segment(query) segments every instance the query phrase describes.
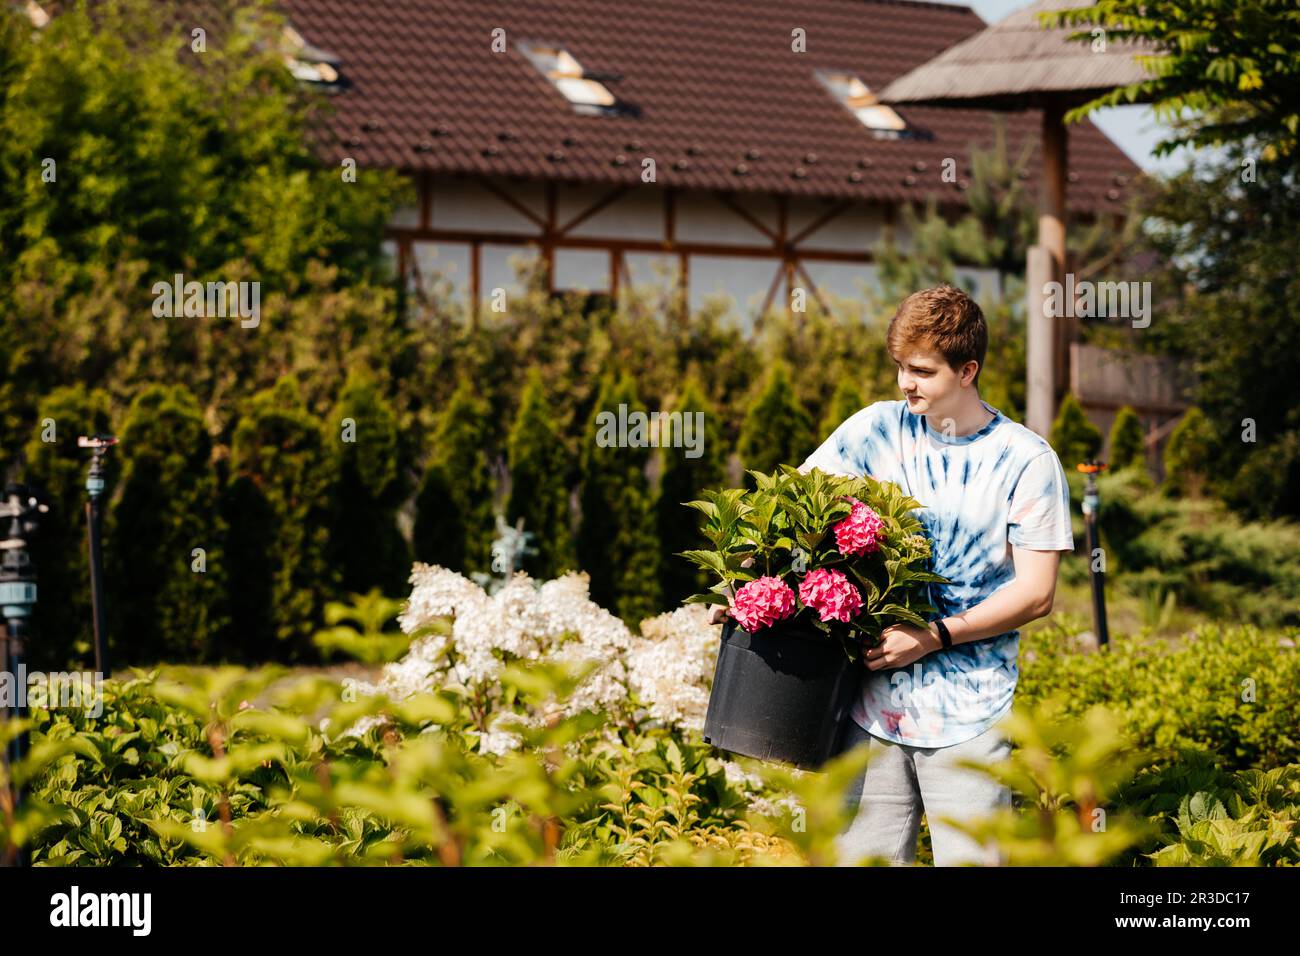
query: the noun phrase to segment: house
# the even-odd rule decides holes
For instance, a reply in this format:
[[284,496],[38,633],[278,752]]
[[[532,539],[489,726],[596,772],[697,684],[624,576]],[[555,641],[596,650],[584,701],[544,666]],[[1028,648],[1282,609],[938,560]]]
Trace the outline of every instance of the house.
[[[933,197],[947,211],[960,211],[968,183],[970,146],[992,142],[994,119],[989,113],[918,107],[895,110],[876,101],[874,90],[985,26],[968,7],[899,0],[823,0],[795,5],[779,0],[720,0],[708,4],[622,0],[397,0],[369,5],[327,0],[280,0],[297,51],[290,61],[296,76],[330,94],[334,111],[320,149],[329,163],[398,170],[412,178],[418,200],[391,220],[389,248],[412,285],[443,275],[451,297],[474,313],[489,307],[493,291],[515,286],[511,256],[542,257],[548,264],[551,290],[580,290],[617,299],[630,284],[652,283],[696,310],[714,293],[729,296],[746,321],[800,289],[829,307],[829,295],[857,298],[874,277],[872,247],[889,231],[905,247],[898,211]],[[1070,215],[1087,221],[1119,213],[1140,170],[1090,122],[1071,131],[1072,170],[1067,199]],[[1025,139],[1037,142],[1040,120],[1033,111],[1010,116],[1007,129],[1013,156]],[[960,277],[979,293],[995,288],[1000,278],[990,270],[966,269]],[[1041,164],[1030,157],[1029,188]]]

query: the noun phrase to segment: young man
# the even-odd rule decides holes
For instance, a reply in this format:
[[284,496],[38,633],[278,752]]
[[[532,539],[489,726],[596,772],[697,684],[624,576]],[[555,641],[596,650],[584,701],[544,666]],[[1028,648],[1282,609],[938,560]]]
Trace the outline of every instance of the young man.
[[866,670],[845,731],[845,748],[865,743],[878,753],[847,795],[859,810],[837,842],[842,862],[853,863],[865,856],[883,856],[898,864],[912,863],[921,813],[927,814],[936,865],[1001,864],[1003,860],[939,818],[974,819],[1010,805],[1010,792],[991,778],[956,765],[965,758],[991,764],[1007,757],[1011,744],[994,727],[1010,710],[1017,680],[1018,626],[1051,613],[1061,552],[1073,551],[1069,494],[1063,467],[1047,441],[982,401],[977,386],[987,347],[987,327],[979,306],[961,290],[945,285],[915,293],[903,301],[888,327],[887,346],[896,366],[903,400],[875,402],[846,419],[800,467],[894,482],[924,506],[916,512],[931,541],[934,571],[953,583],[930,586],[937,613],[926,628],[902,623],[884,630],[881,645],[866,654]]

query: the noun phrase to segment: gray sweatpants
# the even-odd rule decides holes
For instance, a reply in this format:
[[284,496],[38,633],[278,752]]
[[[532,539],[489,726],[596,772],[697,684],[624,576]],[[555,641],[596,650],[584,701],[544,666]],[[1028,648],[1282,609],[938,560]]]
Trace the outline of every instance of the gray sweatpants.
[[925,813],[930,830],[935,865],[1005,865],[1005,859],[994,849],[990,849],[938,819],[947,816],[965,821],[985,816],[1011,805],[1011,791],[987,775],[954,765],[963,758],[991,764],[1008,758],[1012,744],[994,727],[966,742],[947,747],[924,748],[894,743],[871,735],[849,719],[843,750],[865,743],[873,752],[871,763],[846,791],[846,810],[856,808],[856,815],[835,841],[840,865],[855,865],[864,857],[884,857],[893,865],[913,865],[921,813]]

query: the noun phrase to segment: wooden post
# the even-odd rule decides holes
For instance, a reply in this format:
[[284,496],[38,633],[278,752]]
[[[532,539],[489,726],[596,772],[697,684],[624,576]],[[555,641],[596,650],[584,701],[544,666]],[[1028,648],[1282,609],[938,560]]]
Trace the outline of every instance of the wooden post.
[[[1068,139],[1063,121],[1065,106],[1058,100],[1049,100],[1042,112],[1042,134],[1043,172],[1038,234],[1038,245],[1044,248],[1051,259],[1051,281],[1065,283],[1066,252],[1066,196]],[[1056,404],[1068,389],[1068,340],[1064,333],[1065,315],[1054,318],[1051,360],[1053,371],[1053,417]],[[1065,303],[1067,312],[1072,311],[1073,303]]]
[[1056,410],[1056,367],[1054,359],[1056,321],[1048,312],[1046,287],[1052,276],[1052,261],[1050,253],[1039,244],[1027,249],[1026,262],[1026,427],[1044,437],[1048,436]]

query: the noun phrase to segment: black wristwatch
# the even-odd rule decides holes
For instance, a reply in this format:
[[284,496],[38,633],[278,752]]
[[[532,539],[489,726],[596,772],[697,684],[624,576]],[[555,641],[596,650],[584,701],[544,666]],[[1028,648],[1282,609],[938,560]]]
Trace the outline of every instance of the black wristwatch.
[[941,619],[936,619],[935,623],[941,640],[943,649],[948,649],[952,647],[951,636],[948,629]]

